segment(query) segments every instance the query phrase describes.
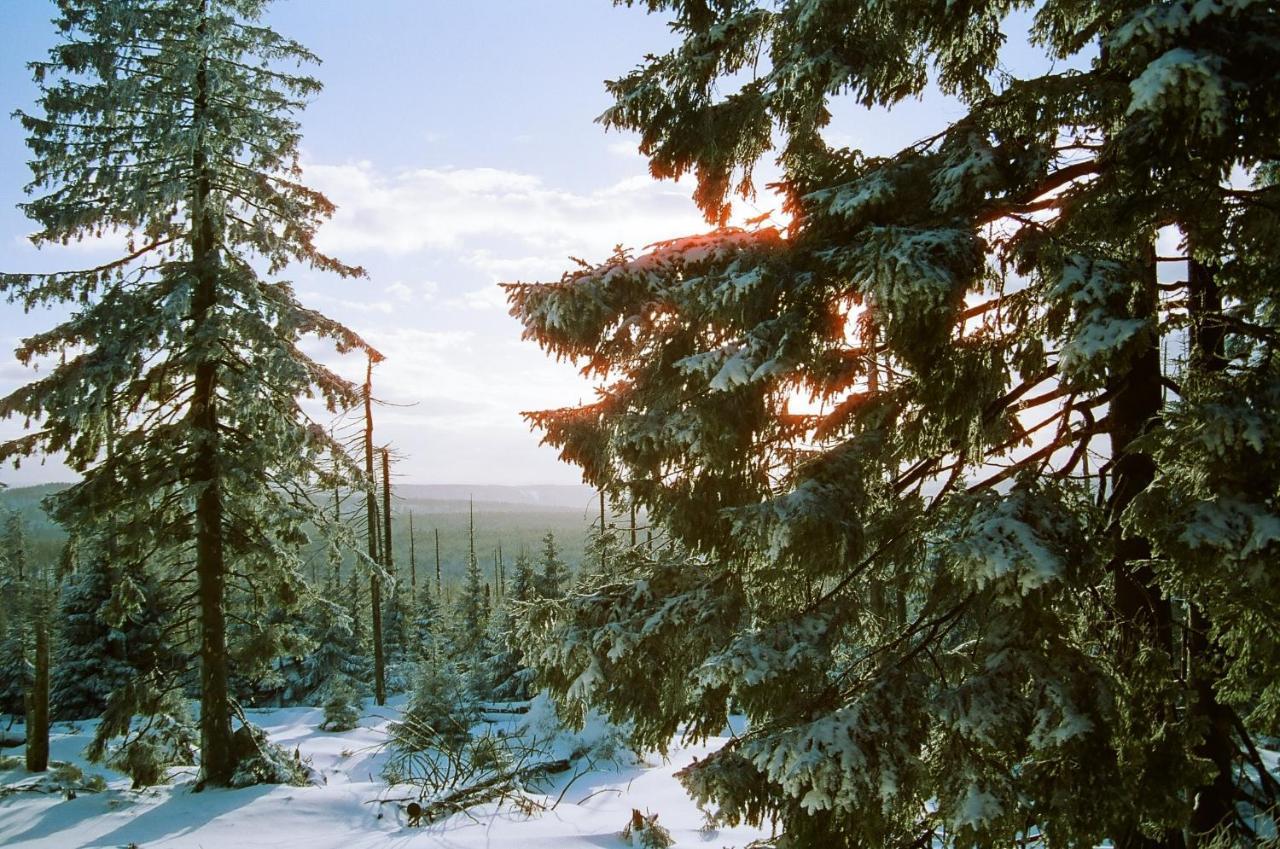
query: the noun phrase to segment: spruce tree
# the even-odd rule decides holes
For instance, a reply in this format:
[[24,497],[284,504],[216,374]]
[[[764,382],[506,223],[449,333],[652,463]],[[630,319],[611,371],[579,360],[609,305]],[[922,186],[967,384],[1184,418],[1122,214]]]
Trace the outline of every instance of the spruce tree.
[[410,595],[400,583],[388,584],[383,607],[383,636],[387,681],[386,685],[391,692],[404,692],[409,685],[409,675],[407,667],[413,653],[411,643],[415,612],[409,603]]
[[334,689],[344,690],[367,680],[368,663],[356,631],[355,616],[364,613],[357,600],[348,600],[349,607],[343,605],[342,599],[345,594],[340,574],[341,559],[335,557],[330,568],[330,575],[322,591],[312,598],[306,620],[309,626],[308,635],[314,648],[302,658],[297,698],[314,700],[331,695]]
[[80,548],[76,572],[65,579],[60,599],[58,639],[51,682],[51,699],[54,717],[64,720],[91,719],[102,714],[112,693],[143,676],[172,677],[180,673],[183,663],[170,635],[175,617],[172,602],[166,598],[160,583],[146,573],[123,574],[105,552]]
[[553,532],[548,531],[544,536],[541,556],[538,563],[539,569],[536,580],[536,588],[540,597],[548,599],[561,598],[564,594],[569,575],[567,567],[560,555]]
[[538,590],[537,586],[538,578],[532,561],[526,552],[523,550],[517,555],[514,566],[514,571],[508,595],[510,602],[521,603],[530,601],[537,597]]
[[[1276,730],[1279,584],[1274,578],[1280,546],[1276,268],[1280,143],[1280,22],[1269,3],[1132,2],[950,3],[783,0],[775,3],[654,0],[649,9],[670,11],[681,44],[614,82],[605,125],[637,132],[656,177],[697,176],[695,198],[713,224],[725,224],[733,190],[749,195],[755,162],[776,153],[788,222],[672,240],[637,258],[625,252],[552,283],[513,285],[512,309],[547,352],[581,361],[609,384],[597,404],[531,416],[553,445],[617,498],[627,491],[688,553],[662,553],[637,581],[570,604],[567,615],[544,615],[540,673],[562,697],[591,699],[634,723],[641,744],[663,745],[678,728],[695,737],[719,732],[731,697],[748,712],[749,731],[680,774],[693,795],[727,821],[775,819],[785,846],[997,845],[1038,838],[1062,845],[1202,845],[1218,830],[1244,844],[1275,827],[1241,814],[1270,806],[1253,737]],[[934,82],[965,110],[936,135],[886,157],[837,146],[822,135],[836,94],[868,107],[893,107]],[[999,64],[1014,9],[1025,8],[1048,71],[1018,79]]]
[[225,601],[229,582],[270,588],[284,606],[300,597],[298,567],[304,522],[325,522],[304,491],[325,475],[319,461],[341,449],[298,408],[299,397],[317,393],[333,410],[359,401],[358,390],[303,353],[297,343],[304,334],[332,339],[342,351],[364,344],[344,327],[299,304],[289,283],[269,279],[293,262],[350,277],[362,273],[317,251],[313,232],[334,207],[299,181],[297,112],[320,85],[292,68],[315,59],[306,49],[259,24],[266,0],[68,0],[59,4],[60,43],[32,67],[41,92],[39,113],[19,112],[33,156],[32,200],[22,208],[38,225],[36,244],[63,244],[114,232],[126,242],[122,255],[93,269],[53,274],[5,274],[0,286],[24,307],[69,302],[71,317],[51,330],[24,340],[16,353],[24,363],[66,356],[42,378],[0,400],[0,414],[40,422],[31,432],[0,447],[0,459],[20,458],[38,451],[63,452],[82,481],[52,498],[52,515],[85,542],[108,537],[134,560],[119,566],[184,575],[193,564],[195,609],[199,622],[201,765],[204,781],[225,785],[236,768],[232,744]]
[[20,515],[13,513],[6,517],[3,537],[0,541],[0,714],[7,714],[11,721],[25,714],[26,696],[33,683],[33,670],[28,642],[30,597],[29,570],[24,527]]
[[485,586],[481,577],[481,570],[476,557],[474,543],[474,507],[472,503],[469,514],[469,552],[462,590],[457,602],[456,617],[457,641],[454,647],[454,655],[468,671],[475,668],[486,635],[487,617],[485,607]]
[[420,662],[438,660],[440,644],[443,633],[440,605],[428,586],[424,586],[418,593],[411,629],[411,659]]

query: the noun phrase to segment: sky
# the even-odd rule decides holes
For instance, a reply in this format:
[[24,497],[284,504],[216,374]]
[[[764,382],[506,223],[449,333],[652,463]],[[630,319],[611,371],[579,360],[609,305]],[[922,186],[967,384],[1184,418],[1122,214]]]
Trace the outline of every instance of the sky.
[[[303,268],[286,271],[304,302],[355,329],[388,358],[375,370],[376,442],[390,443],[401,458],[396,473],[406,483],[578,484],[580,471],[561,462],[520,417],[520,411],[555,408],[593,399],[592,390],[571,364],[549,360],[508,314],[500,281],[557,280],[575,257],[601,262],[618,243],[637,250],[656,241],[707,230],[691,200],[692,183],[659,183],[650,178],[633,136],[604,130],[594,119],[611,104],[603,85],[675,43],[664,18],[602,0],[276,0],[265,22],[305,45],[324,61],[311,71],[325,86],[301,117],[303,182],[325,193],[339,208],[316,239],[320,249],[368,270],[368,279],[346,281]],[[84,267],[111,257],[110,244],[90,243],[37,250],[25,238],[35,227],[16,209],[29,176],[23,130],[9,115],[16,109],[33,110],[37,91],[24,64],[43,55],[55,39],[49,0],[0,0],[5,22],[0,34],[0,165],[0,270],[15,272]],[[936,93],[896,108],[892,116],[838,105],[829,140],[886,154],[942,127],[960,108]],[[0,394],[37,377],[9,354],[21,338],[54,325],[60,312],[32,312],[0,302]],[[19,485],[74,477],[52,459],[0,470],[0,482]],[[734,211],[738,222],[778,207],[775,199],[764,195]],[[351,358],[335,366],[350,377],[361,375],[363,363]],[[25,422],[0,422],[0,439],[22,433]]]

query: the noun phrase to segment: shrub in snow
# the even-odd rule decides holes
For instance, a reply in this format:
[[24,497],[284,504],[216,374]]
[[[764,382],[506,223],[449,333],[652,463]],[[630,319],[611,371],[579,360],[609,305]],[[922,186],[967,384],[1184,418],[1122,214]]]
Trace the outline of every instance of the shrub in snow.
[[[112,694],[96,734],[86,753],[91,761],[104,761],[110,766],[129,775],[135,789],[160,783],[169,767],[194,765],[198,742],[198,734],[183,700],[175,693],[150,696],[139,701],[139,692],[147,687],[148,680],[131,683]],[[135,715],[133,708],[142,707]]]
[[668,830],[657,823],[658,815],[653,813],[642,814],[638,809],[633,809],[630,820],[619,835],[621,839],[629,845],[646,849],[665,849],[674,843],[672,836]]
[[229,783],[233,787],[244,787],[259,784],[285,784],[302,785],[307,783],[308,773],[296,752],[290,753],[281,746],[270,743],[264,731],[252,725],[244,724],[233,733],[232,740],[232,751],[237,767]]
[[338,732],[350,730],[356,727],[361,711],[361,697],[347,676],[337,676],[328,687],[328,697],[324,705],[324,718],[319,727],[323,730]]
[[554,700],[544,692],[536,695],[530,702],[528,711],[518,727],[519,734],[527,740],[546,741],[545,747],[563,752],[571,759],[587,758],[592,761],[617,761],[621,756],[634,756],[630,723],[622,725],[615,724],[595,709],[588,708],[582,713],[580,728],[573,728],[574,721],[563,718]]

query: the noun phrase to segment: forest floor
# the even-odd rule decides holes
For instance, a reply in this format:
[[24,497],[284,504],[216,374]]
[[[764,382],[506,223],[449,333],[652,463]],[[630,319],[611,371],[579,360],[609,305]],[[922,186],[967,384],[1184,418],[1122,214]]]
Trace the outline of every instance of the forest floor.
[[[336,734],[316,730],[323,717],[319,708],[289,708],[248,711],[250,721],[265,729],[272,740],[309,762],[317,783],[310,786],[263,786],[195,791],[195,768],[174,768],[166,784],[133,791],[125,775],[85,761],[82,753],[94,730],[91,722],[55,724],[51,738],[51,760],[71,763],[107,779],[107,790],[95,793],[82,790],[71,800],[63,793],[21,789],[37,779],[21,768],[0,771],[0,845],[9,849],[75,849],[79,847],[158,849],[335,849],[441,847],[452,849],[519,846],[524,849],[620,849],[630,844],[619,835],[635,809],[658,814],[658,823],[669,830],[676,847],[741,847],[765,834],[750,828],[707,829],[704,817],[673,776],[678,769],[724,745],[724,738],[714,738],[699,746],[674,743],[665,758],[655,752],[639,758],[626,751],[610,760],[578,761],[572,770],[551,777],[525,794],[535,804],[489,803],[426,825],[408,826],[404,800],[412,788],[390,788],[381,776],[390,753],[386,749],[388,726],[399,718],[400,701],[382,708],[369,706],[356,729]],[[21,747],[0,750],[0,754],[22,756]],[[517,719],[490,717],[513,726]],[[568,747],[565,734],[556,746]]]

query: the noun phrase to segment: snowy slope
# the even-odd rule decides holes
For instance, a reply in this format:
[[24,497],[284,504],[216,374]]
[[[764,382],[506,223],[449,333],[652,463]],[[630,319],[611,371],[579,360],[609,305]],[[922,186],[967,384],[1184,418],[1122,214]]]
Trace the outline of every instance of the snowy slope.
[[[109,790],[95,794],[82,792],[74,799],[34,792],[17,792],[0,799],[0,845],[9,849],[73,849],[77,847],[145,847],[149,849],[243,849],[286,847],[329,849],[444,847],[448,849],[519,846],[523,849],[619,849],[627,845],[618,835],[634,807],[659,813],[659,823],[670,829],[677,847],[741,847],[763,834],[748,828],[702,831],[703,817],[673,777],[673,772],[725,742],[714,738],[705,746],[673,747],[667,762],[653,754],[641,765],[603,768],[581,775],[565,790],[572,771],[543,787],[539,800],[551,805],[565,791],[557,807],[532,816],[493,803],[427,826],[407,828],[400,803],[378,801],[406,796],[405,788],[390,790],[378,776],[387,756],[383,749],[387,724],[398,716],[394,706],[367,711],[358,728],[341,734],[316,731],[322,717],[320,709],[292,708],[249,712],[252,721],[266,729],[274,741],[299,751],[325,779],[324,786],[192,790],[195,769],[175,770],[172,784],[133,792],[126,777],[85,763],[80,754],[92,733],[91,723],[54,726],[52,759],[72,762],[109,778]],[[28,784],[33,777],[19,769],[0,773],[0,785]],[[21,749],[8,749],[3,754],[21,754]]]

